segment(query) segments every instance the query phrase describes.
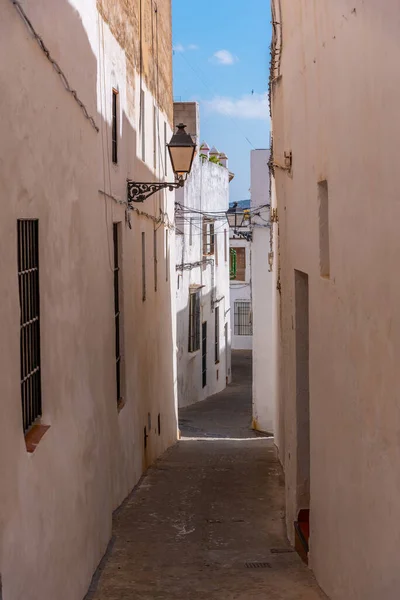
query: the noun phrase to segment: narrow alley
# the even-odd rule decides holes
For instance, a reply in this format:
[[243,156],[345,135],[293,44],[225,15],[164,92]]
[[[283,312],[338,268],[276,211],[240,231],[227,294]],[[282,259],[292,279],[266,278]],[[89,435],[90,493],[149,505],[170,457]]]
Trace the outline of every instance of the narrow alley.
[[256,434],[251,429],[251,352],[234,352],[233,357],[233,383],[224,391],[194,406],[180,411],[181,441],[161,457],[146,473],[139,484],[115,514],[113,535],[108,551],[95,575],[86,600],[162,599],[175,600],[214,599],[313,600],[325,598],[315,582],[313,576],[287,542],[284,523],[284,491],[282,471],[276,458],[273,440]]

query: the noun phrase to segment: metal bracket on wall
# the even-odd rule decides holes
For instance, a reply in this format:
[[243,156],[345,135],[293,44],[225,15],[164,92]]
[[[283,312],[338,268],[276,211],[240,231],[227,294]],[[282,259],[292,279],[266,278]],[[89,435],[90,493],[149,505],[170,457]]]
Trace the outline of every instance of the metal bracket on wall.
[[161,190],[166,188],[170,191],[183,187],[184,183],[185,183],[183,179],[178,179],[174,182],[156,182],[152,183],[144,182],[135,182],[128,179],[127,182],[127,198],[128,204],[134,202],[144,202],[147,198]]
[[270,222],[273,223],[278,223],[279,219],[278,218],[278,209],[276,208],[272,209],[271,208],[270,215]]
[[292,151],[285,151],[284,154],[284,165],[282,165],[274,161],[273,166],[282,170],[286,171],[290,175],[292,174],[293,158]]

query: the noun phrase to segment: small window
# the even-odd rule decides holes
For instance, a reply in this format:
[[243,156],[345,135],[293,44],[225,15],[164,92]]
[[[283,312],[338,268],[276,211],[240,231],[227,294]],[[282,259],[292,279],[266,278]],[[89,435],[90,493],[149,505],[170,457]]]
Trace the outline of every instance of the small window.
[[17,224],[18,244],[18,272],[20,311],[20,348],[21,390],[23,429],[25,434],[42,415],[41,370],[40,341],[40,306],[39,283],[39,242],[38,237],[39,231],[38,220],[18,220]]
[[320,257],[320,273],[322,277],[329,278],[330,274],[330,255],[329,232],[329,205],[328,182],[325,180],[318,183],[319,216],[319,235]]
[[168,123],[164,122],[164,174],[167,178],[168,174],[168,165],[167,158],[168,154],[167,143],[167,124]]
[[117,116],[118,104],[118,91],[113,88],[112,95],[112,162],[117,165],[118,159],[118,120]]
[[166,282],[170,281],[169,280],[170,262],[170,257],[169,236],[169,232],[167,228],[165,231],[165,239],[166,247],[165,251],[166,265]]
[[158,113],[157,108],[155,105],[153,108],[153,166],[155,171],[157,168],[157,140],[158,118]]
[[234,331],[235,335],[248,336],[253,336],[253,331],[251,317],[251,305],[250,301],[236,301],[234,304]]
[[154,229],[153,240],[154,265],[154,288],[155,292],[157,292],[158,286],[158,255],[157,234],[157,229]]
[[142,238],[142,302],[146,301],[146,247],[145,232],[142,232],[141,236]]
[[193,226],[194,220],[191,216],[190,221],[189,238],[189,245],[192,246],[193,244]]
[[200,291],[196,291],[189,294],[189,352],[194,352],[200,349],[200,315],[201,311],[200,306]]
[[220,359],[220,345],[219,338],[220,334],[219,323],[219,307],[216,307],[215,310],[215,364],[219,363]]
[[121,385],[121,321],[120,298],[120,285],[121,281],[120,274],[120,233],[121,223],[113,223],[113,239],[114,261],[114,309],[115,331],[115,349],[116,371],[116,384],[117,400],[118,404],[122,400]]
[[145,162],[146,160],[146,155],[145,132],[145,94],[144,90],[141,90],[140,99],[140,126],[141,148],[142,161]]
[[203,224],[203,255],[213,255],[214,253],[215,239],[215,235],[214,231],[215,231],[214,221],[208,219],[204,219]]
[[230,253],[230,279],[238,281],[246,281],[246,247],[237,247],[235,248],[231,248]]

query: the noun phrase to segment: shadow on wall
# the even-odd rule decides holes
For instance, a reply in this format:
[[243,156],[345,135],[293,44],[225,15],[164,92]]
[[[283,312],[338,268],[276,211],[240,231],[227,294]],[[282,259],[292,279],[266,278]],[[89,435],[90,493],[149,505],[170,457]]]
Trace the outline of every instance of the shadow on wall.
[[[200,318],[200,349],[194,352],[188,352],[189,340],[189,289],[187,289],[187,301],[184,308],[177,313],[177,360],[178,404],[180,408],[188,406],[213,394],[223,389],[226,384],[227,371],[230,367],[227,363],[227,352],[225,344],[224,323],[227,322],[229,328],[229,312],[224,316],[223,302],[215,305],[220,307],[219,356],[219,362],[215,361],[215,312],[209,312],[206,319],[203,315],[203,309]],[[201,335],[203,322],[207,322],[207,330],[206,383],[203,387],[203,351]],[[201,296],[201,307],[211,307],[212,301],[212,292]],[[177,271],[176,276],[181,273]]]
[[[0,488],[0,568],[5,596],[17,599],[28,598],[33,586],[37,597],[81,600],[110,538],[112,513],[136,483],[145,467],[176,439],[176,418],[174,400],[174,311],[171,299],[172,274],[167,263],[165,235],[162,226],[158,231],[158,288],[155,292],[153,259],[146,264],[147,296],[142,300],[142,232],[146,233],[146,256],[153,257],[154,224],[151,220],[132,214],[132,231],[125,224],[125,208],[98,191],[102,190],[120,199],[126,199],[126,175],[133,174],[141,181],[154,181],[154,172],[138,158],[136,132],[124,111],[117,140],[121,159],[117,166],[111,164],[111,125],[98,113],[97,77],[100,70],[80,16],[66,0],[58,0],[54,19],[43,19],[43,5],[26,4],[26,13],[98,127],[96,131],[32,37],[12,3],[5,2],[0,52],[13,58],[0,64],[0,80],[13,83],[3,87],[0,103],[2,142],[0,149],[2,188],[7,199],[1,231],[16,249],[16,218],[39,218],[41,230],[40,244],[41,342],[43,421],[51,425],[33,462],[26,459],[21,420],[19,361],[19,332],[18,289],[15,274],[16,254],[0,257],[0,269],[7,280],[7,300],[0,311],[0,321],[4,323],[0,354],[7,357],[2,365],[4,409],[10,423],[0,441],[0,469],[7,484]],[[121,222],[122,236],[123,331],[125,387],[125,407],[118,414],[116,393],[113,249],[113,222]],[[162,201],[154,199],[139,207],[152,214]],[[100,88],[111,101],[112,89],[107,87],[110,75]],[[163,422],[161,437],[154,426],[159,413]],[[144,427],[150,429],[145,450],[143,436]]]

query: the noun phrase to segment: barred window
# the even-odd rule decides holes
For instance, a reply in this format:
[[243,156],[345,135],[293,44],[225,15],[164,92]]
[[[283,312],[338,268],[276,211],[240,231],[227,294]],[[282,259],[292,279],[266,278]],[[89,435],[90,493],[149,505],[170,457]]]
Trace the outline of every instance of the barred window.
[[40,305],[39,282],[39,242],[38,237],[39,233],[38,220],[18,220],[17,224],[18,244],[18,270],[20,313],[20,346],[21,392],[23,429],[26,433],[30,428],[42,415],[40,336]]
[[234,331],[235,335],[239,335],[252,336],[253,334],[252,320],[251,307],[251,301],[236,301],[234,304]]
[[194,352],[200,349],[200,315],[201,311],[200,306],[200,291],[196,291],[189,294],[189,352]]
[[203,224],[203,255],[213,255],[214,253],[215,236],[214,229],[215,231],[214,221],[208,219],[204,219]]
[[215,364],[219,363],[220,359],[220,344],[219,339],[220,335],[219,318],[219,307],[216,307],[215,310]]

